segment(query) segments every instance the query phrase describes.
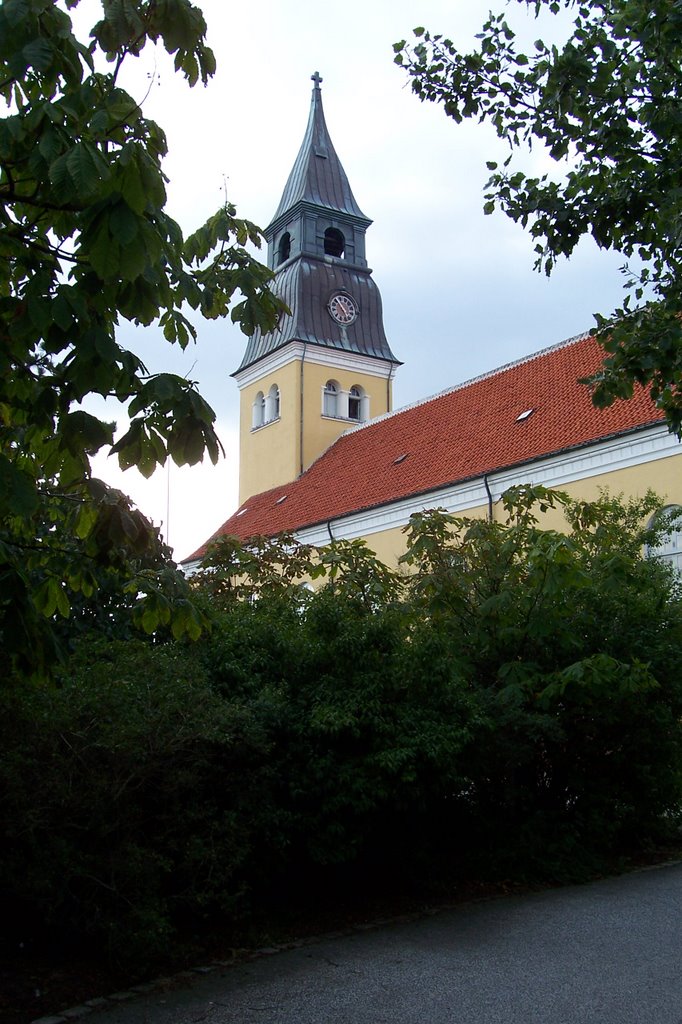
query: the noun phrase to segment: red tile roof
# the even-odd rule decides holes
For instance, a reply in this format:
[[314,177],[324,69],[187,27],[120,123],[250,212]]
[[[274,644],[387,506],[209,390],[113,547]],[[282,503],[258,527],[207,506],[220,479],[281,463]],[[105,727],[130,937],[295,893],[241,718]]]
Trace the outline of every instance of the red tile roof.
[[[244,539],[260,534],[270,535],[294,530],[429,491],[600,440],[661,421],[663,417],[643,388],[637,388],[633,398],[600,410],[592,405],[588,389],[577,381],[597,371],[604,353],[593,337],[582,335],[413,405],[378,418],[346,432],[295,481],[249,498],[187,562],[202,556],[209,542],[228,533]],[[534,411],[520,422],[517,418],[529,409]]]

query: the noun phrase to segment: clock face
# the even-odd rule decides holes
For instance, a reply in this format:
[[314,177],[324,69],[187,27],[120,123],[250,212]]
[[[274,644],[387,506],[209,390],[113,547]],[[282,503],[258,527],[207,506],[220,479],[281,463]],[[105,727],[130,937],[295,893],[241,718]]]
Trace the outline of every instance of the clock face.
[[349,325],[354,322],[358,314],[358,309],[357,305],[351,296],[343,293],[336,293],[331,298],[328,304],[328,309],[332,317],[341,325]]

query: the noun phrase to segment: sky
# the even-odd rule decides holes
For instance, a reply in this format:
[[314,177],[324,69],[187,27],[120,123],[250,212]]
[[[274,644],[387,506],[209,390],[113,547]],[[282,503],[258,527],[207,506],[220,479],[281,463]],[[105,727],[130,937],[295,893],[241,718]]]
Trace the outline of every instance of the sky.
[[[460,48],[471,48],[490,7],[502,8],[502,0],[345,0],[341,5],[308,0],[267,0],[236,4],[220,0],[198,0],[208,24],[208,42],[216,54],[218,71],[207,87],[189,88],[164,54],[147,47],[122,82],[143,105],[144,112],[165,128],[170,149],[163,168],[169,178],[167,210],[189,234],[227,199],[236,204],[238,214],[266,227],[272,218],[301,143],[308,118],[313,73],[319,70],[327,125],[359,206],[374,221],[367,233],[367,258],[383,298],[385,330],[392,350],[403,363],[394,382],[395,409],[589,329],[595,312],[609,313],[622,301],[622,257],[599,250],[588,240],[547,279],[533,269],[533,244],[525,231],[500,213],[483,215],[486,161],[508,155],[488,125],[454,123],[434,104],[422,104],[412,93],[406,73],[394,64],[392,45],[419,25],[447,34]],[[230,375],[238,366],[247,339],[231,323],[195,320],[199,341],[184,352],[164,341],[158,330],[122,323],[119,340],[143,358],[151,372],[172,371],[194,380],[217,414],[217,429],[227,455],[215,468],[208,460],[196,467],[159,469],[148,482],[134,469],[119,473],[113,457],[97,456],[93,472],[126,492],[162,531],[179,561],[194,552],[237,507],[238,451],[238,389]],[[546,32],[521,4],[511,4],[508,15],[529,41],[561,31],[552,18]],[[539,149],[525,155],[518,165],[539,174],[554,166]],[[98,0],[83,0],[77,14],[79,27],[89,27],[97,18]]]

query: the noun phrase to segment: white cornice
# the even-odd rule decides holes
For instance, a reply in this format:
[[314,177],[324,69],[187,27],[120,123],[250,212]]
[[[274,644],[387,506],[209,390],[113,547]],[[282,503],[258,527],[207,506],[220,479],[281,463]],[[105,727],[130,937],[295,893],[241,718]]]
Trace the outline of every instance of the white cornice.
[[[494,503],[510,487],[522,484],[540,484],[555,488],[580,480],[678,455],[681,451],[679,441],[662,424],[656,426],[515,467],[486,474]],[[488,503],[485,478],[478,478],[399,500],[388,505],[354,513],[330,520],[334,539],[357,539],[405,525],[413,513],[439,507],[455,515]],[[295,535],[303,542],[320,546],[330,542],[329,529],[326,523],[297,530]]]
[[338,349],[328,348],[296,341],[288,343],[240,372],[233,374],[240,390],[291,363],[305,359],[305,362],[337,368],[341,367],[351,372],[362,373],[384,379],[395,374],[396,364],[386,360],[368,357]]

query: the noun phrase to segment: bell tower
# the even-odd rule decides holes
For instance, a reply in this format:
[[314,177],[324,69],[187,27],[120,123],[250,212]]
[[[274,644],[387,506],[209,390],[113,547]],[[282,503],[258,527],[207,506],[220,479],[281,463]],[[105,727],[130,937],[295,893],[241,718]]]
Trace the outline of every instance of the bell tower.
[[359,208],[329,135],[322,108],[321,78],[317,72],[312,76],[313,86],[310,113],[304,138],[273,220],[264,232],[268,245],[268,266],[275,272],[274,289],[291,310],[274,331],[252,335],[235,376],[240,392],[240,505],[252,495],[295,479],[343,432],[361,422],[392,410],[392,379],[399,363],[392,353],[384,333],[381,299],[365,257],[365,234],[371,222]]

